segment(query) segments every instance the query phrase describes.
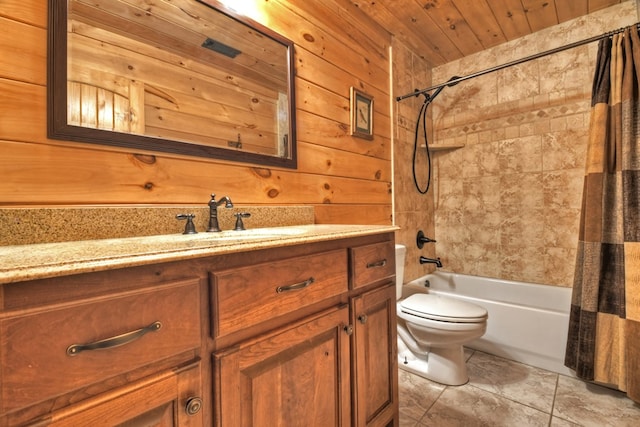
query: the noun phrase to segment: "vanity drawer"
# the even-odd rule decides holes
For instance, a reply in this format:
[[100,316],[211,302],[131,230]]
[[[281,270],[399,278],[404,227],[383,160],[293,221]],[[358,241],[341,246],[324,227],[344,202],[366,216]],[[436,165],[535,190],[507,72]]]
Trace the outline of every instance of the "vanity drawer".
[[267,321],[348,291],[348,266],[346,248],[307,256],[293,258],[286,260],[221,271],[211,273],[212,281],[213,333],[214,337],[221,337]]
[[395,245],[393,241],[378,243],[350,248],[351,274],[351,287],[355,289],[366,285],[395,275]]
[[[97,383],[155,362],[199,347],[201,337],[200,326],[199,279],[190,279],[114,295],[94,298],[35,309],[0,314],[0,345],[1,411],[6,412]],[[89,344],[104,348],[91,350]]]

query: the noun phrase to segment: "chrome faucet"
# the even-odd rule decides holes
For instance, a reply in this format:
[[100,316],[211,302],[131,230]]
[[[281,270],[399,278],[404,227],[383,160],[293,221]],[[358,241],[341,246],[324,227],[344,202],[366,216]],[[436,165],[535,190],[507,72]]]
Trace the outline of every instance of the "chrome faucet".
[[217,207],[225,202],[225,208],[229,209],[233,207],[233,204],[230,198],[227,196],[222,197],[219,201],[215,201],[215,194],[211,194],[211,199],[208,204],[210,209],[209,222],[207,232],[220,232],[221,230],[219,227],[218,218]]
[[440,258],[435,259],[429,258],[422,256],[419,257],[420,264],[431,263],[435,264],[437,266],[436,267],[440,268],[442,267],[442,263],[440,259]]

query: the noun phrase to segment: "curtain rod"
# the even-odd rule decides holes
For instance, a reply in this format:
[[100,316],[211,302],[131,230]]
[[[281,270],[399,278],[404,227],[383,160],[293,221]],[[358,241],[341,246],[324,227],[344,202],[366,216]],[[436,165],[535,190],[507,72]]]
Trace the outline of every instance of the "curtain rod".
[[[396,97],[396,101],[400,101],[413,96],[418,96],[433,90],[442,88],[446,86],[453,86],[460,82],[509,67],[532,60],[590,43],[601,40],[622,32],[629,27],[625,27],[583,40],[575,42],[559,47],[545,51],[523,58],[477,72],[461,77],[452,77],[449,81],[442,83],[420,90],[416,89],[414,92],[401,96]],[[640,29],[640,22],[630,26],[635,26]]]

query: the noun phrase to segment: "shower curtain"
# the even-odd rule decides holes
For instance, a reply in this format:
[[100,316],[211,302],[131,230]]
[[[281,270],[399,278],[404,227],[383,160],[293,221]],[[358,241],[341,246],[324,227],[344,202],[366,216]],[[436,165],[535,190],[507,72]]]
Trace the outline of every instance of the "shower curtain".
[[580,378],[597,382],[626,392],[631,399],[640,403],[640,145],[640,129],[638,92],[640,88],[640,40],[637,27],[633,26],[621,33],[600,41],[592,94],[591,116],[579,236],[565,364]]

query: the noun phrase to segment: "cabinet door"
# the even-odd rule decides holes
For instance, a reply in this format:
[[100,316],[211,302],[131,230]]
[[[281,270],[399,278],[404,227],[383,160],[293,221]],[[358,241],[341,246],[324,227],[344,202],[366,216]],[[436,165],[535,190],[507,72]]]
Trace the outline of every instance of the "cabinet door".
[[397,351],[396,332],[396,313],[395,286],[391,285],[383,288],[368,292],[352,299],[354,330],[353,340],[354,387],[353,391],[354,401],[354,426],[375,426],[398,425]]
[[275,427],[350,426],[350,374],[348,308],[331,309],[308,320],[258,339],[245,342],[237,347],[214,355],[215,377],[216,425],[226,427],[238,426],[249,427]]
[[[163,373],[78,403],[51,414],[49,419],[45,421],[45,425],[59,427],[96,426],[116,426],[139,427],[145,426],[168,427],[201,427],[203,423],[201,376],[200,362],[185,367]],[[41,425],[37,422],[33,425]]]

